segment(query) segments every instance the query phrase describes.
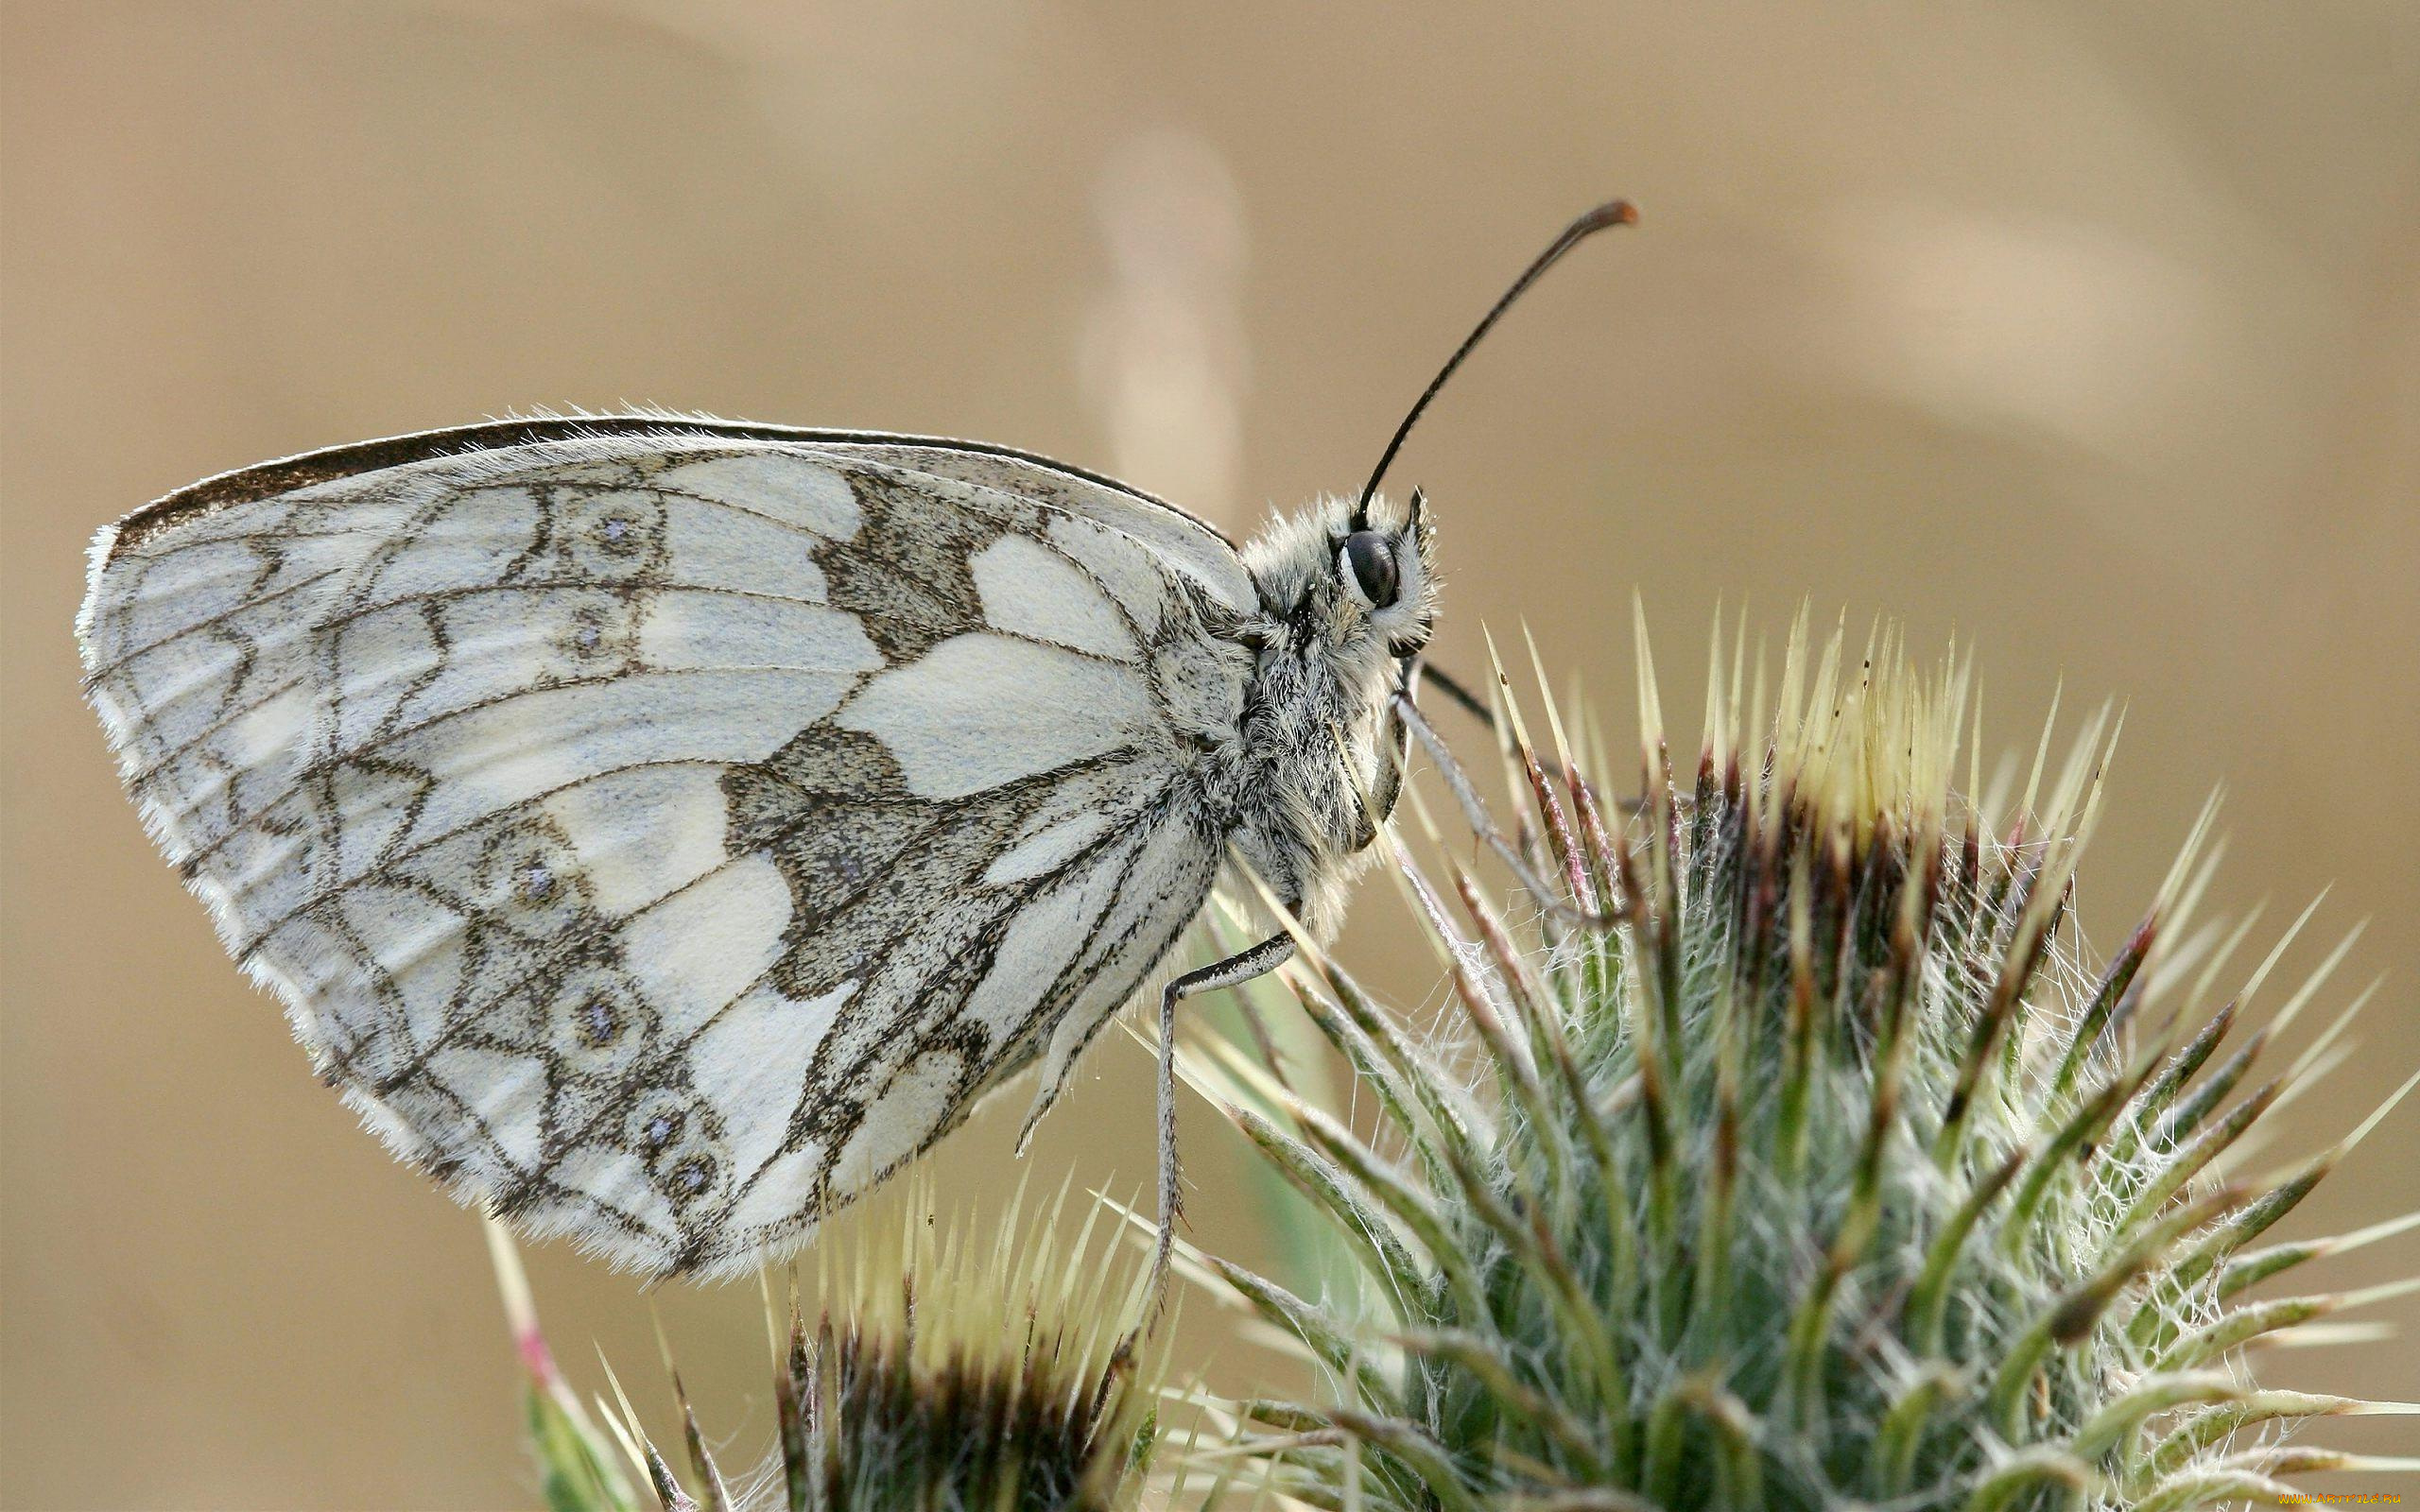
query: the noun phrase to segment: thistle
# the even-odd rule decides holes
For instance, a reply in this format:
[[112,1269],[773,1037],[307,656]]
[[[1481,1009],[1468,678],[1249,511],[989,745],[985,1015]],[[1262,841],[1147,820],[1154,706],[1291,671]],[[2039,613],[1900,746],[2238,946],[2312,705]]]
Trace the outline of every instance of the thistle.
[[1316,1300],[1230,1263],[1194,1253],[1195,1274],[1274,1326],[1317,1368],[1318,1393],[1232,1406],[1278,1488],[1314,1505],[1379,1508],[2189,1508],[2289,1494],[2283,1476],[2320,1469],[2419,1469],[2287,1442],[2304,1418],[2420,1408],[2261,1388],[2246,1347],[2407,1287],[2286,1297],[2276,1284],[2309,1259],[2412,1227],[2410,1218],[2331,1242],[2255,1247],[2384,1116],[2383,1108],[2317,1156],[2257,1173],[2249,1138],[2345,1026],[2273,1080],[2252,1074],[2263,1043],[2313,999],[2341,951],[2256,1034],[2237,1030],[2285,946],[2242,974],[2229,965],[2247,932],[2194,923],[2215,851],[2207,808],[2147,913],[2106,961],[2083,960],[2070,904],[2115,730],[2106,711],[2053,763],[2048,730],[2015,801],[1981,794],[1965,663],[1915,671],[1895,636],[1811,644],[1801,619],[1775,689],[1719,630],[1708,671],[1707,730],[1694,775],[1675,778],[1641,633],[1642,793],[1617,805],[1583,774],[1551,702],[1543,750],[1506,695],[1497,709],[1518,825],[1508,838],[1428,732],[1418,730],[1465,819],[1526,885],[1506,900],[1451,856],[1425,865],[1398,845],[1395,868],[1445,968],[1454,1009],[1435,1041],[1418,1040],[1333,961],[1313,957],[1288,983],[1363,1092],[1361,1125],[1268,1058],[1219,1041],[1191,1052],[1191,1074],[1324,1222],[1345,1280]]
[[[844,1262],[821,1247],[823,1313],[810,1328],[792,1298],[786,1329],[774,1329],[776,1444],[764,1469],[741,1480],[728,1475],[710,1450],[674,1374],[687,1475],[645,1435],[617,1380],[614,1407],[602,1412],[621,1452],[664,1512],[786,1507],[790,1512],[1080,1512],[1134,1505],[1152,1454],[1160,1353],[1145,1345],[1139,1325],[1149,1316],[1142,1266],[1118,1264],[1095,1243],[1098,1207],[1069,1238],[1065,1194],[1023,1223],[1014,1206],[985,1242],[959,1226],[936,1238],[928,1188],[916,1183],[892,1225],[856,1224],[857,1244]],[[496,1232],[508,1302],[531,1367],[530,1433],[552,1507],[632,1512],[647,1503],[631,1493],[602,1440],[551,1366],[527,1309],[509,1243]]]

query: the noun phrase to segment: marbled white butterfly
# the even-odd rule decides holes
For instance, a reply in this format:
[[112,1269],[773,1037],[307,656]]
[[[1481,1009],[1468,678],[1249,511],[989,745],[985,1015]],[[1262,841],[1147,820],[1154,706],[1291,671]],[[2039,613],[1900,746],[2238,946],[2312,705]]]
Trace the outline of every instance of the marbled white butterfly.
[[[1432,528],[1416,492],[1399,508],[1375,490],[1422,407],[1513,298],[1575,242],[1631,215],[1616,203],[1576,221],[1481,321],[1406,417],[1357,500],[1324,500],[1244,545],[1151,495],[1060,462],[968,441],[782,428],[662,414],[504,421],[326,450],[216,476],[170,494],[99,533],[78,627],[93,701],[151,836],[207,905],[233,958],[280,996],[318,1071],[394,1150],[531,1235],[555,1234],[646,1273],[731,1273],[804,1241],[821,1216],[933,1143],[1013,1071],[1041,1063],[1028,1130],[1096,1032],[1154,975],[1229,866],[1247,869],[1316,936],[1337,927],[1346,883],[1395,799],[1417,666],[1438,610]],[[1177,999],[1273,970],[1293,948],[1284,929],[1238,954],[1169,981],[1160,992],[1162,1265],[1176,1202],[1170,1022]]]

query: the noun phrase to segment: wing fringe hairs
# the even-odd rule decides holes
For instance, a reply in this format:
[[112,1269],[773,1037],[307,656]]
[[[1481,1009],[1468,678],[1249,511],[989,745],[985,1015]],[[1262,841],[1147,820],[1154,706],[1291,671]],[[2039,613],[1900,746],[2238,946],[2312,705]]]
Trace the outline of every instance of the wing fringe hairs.
[[[2303,1472],[2420,1470],[2420,1464],[2288,1441],[2313,1418],[2420,1411],[2420,1406],[2263,1387],[2252,1350],[2311,1337],[2318,1320],[2411,1292],[2420,1282],[2284,1297],[2271,1284],[2307,1262],[2414,1228],[2412,1214],[2334,1239],[2255,1246],[2384,1120],[2411,1082],[2327,1149],[2263,1173],[2259,1120],[2316,1079],[2352,1009],[2276,1079],[2249,1091],[2253,1057],[2320,994],[2341,947],[2252,1035],[2233,1034],[2309,913],[2247,973],[2236,961],[2250,931],[2196,919],[2219,849],[2206,808],[2142,920],[2107,960],[2090,959],[2072,912],[2074,877],[2098,814],[2116,721],[2102,710],[2056,761],[2047,726],[2021,791],[1981,783],[1967,662],[1914,668],[1896,632],[1813,638],[1800,615],[1776,686],[1717,621],[1698,769],[1675,780],[1641,627],[1642,799],[1628,818],[1582,774],[1606,769],[1601,741],[1576,748],[1550,696],[1542,746],[1504,693],[1509,809],[1531,867],[1566,908],[1492,890],[1422,812],[1431,861],[1396,847],[1396,872],[1450,987],[1444,1022],[1424,1041],[1327,958],[1287,973],[1303,1010],[1352,1075],[1336,1094],[1236,1042],[1197,1040],[1185,1070],[1300,1197],[1281,1224],[1324,1241],[1315,1296],[1188,1246],[1192,1279],[1269,1325],[1319,1383],[1311,1395],[1209,1401],[1281,1493],[1316,1507],[1658,1509],[2189,1508],[2283,1498]],[[1611,928],[1574,927],[1566,915],[1603,911]]]

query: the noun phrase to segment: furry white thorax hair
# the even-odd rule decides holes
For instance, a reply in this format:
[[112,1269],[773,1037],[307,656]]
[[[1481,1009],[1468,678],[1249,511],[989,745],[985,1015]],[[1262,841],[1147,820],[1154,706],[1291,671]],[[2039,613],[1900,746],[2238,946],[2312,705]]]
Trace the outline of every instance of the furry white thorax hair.
[[1352,501],[1329,496],[1290,516],[1280,516],[1241,550],[1259,594],[1263,614],[1240,635],[1256,648],[1257,662],[1248,689],[1240,738],[1218,754],[1222,786],[1237,819],[1235,849],[1281,901],[1290,905],[1316,937],[1326,937],[1340,924],[1345,894],[1392,801],[1395,754],[1388,748],[1388,696],[1433,630],[1439,588],[1431,517],[1380,497],[1373,500],[1367,522],[1387,548],[1397,576],[1395,597],[1376,605],[1363,593],[1343,551],[1354,523]]

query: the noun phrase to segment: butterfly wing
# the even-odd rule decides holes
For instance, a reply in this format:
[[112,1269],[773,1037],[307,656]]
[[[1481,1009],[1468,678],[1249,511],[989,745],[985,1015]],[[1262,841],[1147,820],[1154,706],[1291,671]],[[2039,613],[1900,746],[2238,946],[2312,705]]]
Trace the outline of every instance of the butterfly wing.
[[1007,1072],[1046,1054],[1045,1102],[1080,1045],[1137,988],[1201,906],[1224,843],[1188,782],[1191,734],[1238,715],[1243,669],[1213,628],[1253,605],[1251,580],[1217,533],[1154,500],[1053,462],[957,443],[643,419],[503,423],[315,455],[197,484],[102,533],[79,625],[91,696],[152,836],[209,906],[231,954],[278,993],[318,1069],[394,1148],[533,1233],[559,1233],[646,1271],[740,1269],[949,1130]]

